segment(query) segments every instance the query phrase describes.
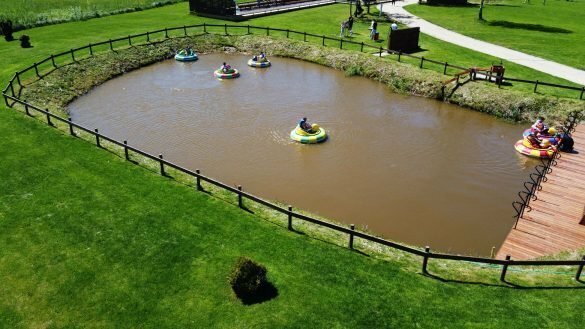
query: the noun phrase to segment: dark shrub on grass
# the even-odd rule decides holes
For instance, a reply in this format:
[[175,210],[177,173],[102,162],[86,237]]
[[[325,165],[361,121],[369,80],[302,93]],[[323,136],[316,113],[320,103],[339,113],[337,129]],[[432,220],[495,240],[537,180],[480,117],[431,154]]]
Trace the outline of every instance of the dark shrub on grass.
[[0,32],[3,34],[6,41],[10,41],[14,40],[13,33],[13,25],[11,20],[3,20],[5,21],[0,21]]
[[266,275],[268,270],[262,265],[257,263],[246,257],[239,257],[229,276],[229,282],[236,295],[241,299],[246,299],[258,294],[261,288],[266,284],[267,280]]
[[22,48],[30,48],[31,46],[30,41],[30,37],[27,35],[23,35],[18,39],[20,40],[20,44]]

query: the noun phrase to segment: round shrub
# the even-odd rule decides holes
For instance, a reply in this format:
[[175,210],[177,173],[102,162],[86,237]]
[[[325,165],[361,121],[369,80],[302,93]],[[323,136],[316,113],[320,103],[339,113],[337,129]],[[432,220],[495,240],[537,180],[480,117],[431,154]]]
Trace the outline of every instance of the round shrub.
[[248,298],[257,294],[267,282],[267,269],[263,266],[246,257],[239,257],[229,276],[229,282],[236,295],[240,298]]

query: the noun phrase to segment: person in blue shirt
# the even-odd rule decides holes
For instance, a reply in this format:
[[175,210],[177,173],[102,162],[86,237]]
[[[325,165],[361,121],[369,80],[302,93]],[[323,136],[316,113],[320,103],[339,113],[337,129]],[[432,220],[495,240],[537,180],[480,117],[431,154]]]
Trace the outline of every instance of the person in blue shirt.
[[306,117],[303,117],[299,122],[299,127],[305,131],[309,133],[313,132],[312,131],[312,127],[311,124],[309,124]]

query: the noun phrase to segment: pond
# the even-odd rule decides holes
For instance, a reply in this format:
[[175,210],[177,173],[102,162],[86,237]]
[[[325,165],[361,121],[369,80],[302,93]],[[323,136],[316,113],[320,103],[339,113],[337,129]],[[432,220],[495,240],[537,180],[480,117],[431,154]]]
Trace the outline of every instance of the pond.
[[[363,229],[396,241],[422,246],[429,245],[434,250],[488,256],[492,246],[499,247],[514,223],[511,203],[536,162],[516,153],[512,144],[521,137],[522,127],[479,113],[434,100],[391,93],[383,84],[360,77],[347,77],[341,72],[314,64],[285,58],[272,58],[273,66],[267,69],[254,69],[246,66],[247,57],[237,54],[201,55],[198,62],[182,63],[171,60],[156,64],[111,80],[70,104],[69,110],[74,121],[99,130],[104,134],[155,154],[163,153],[166,159],[191,169],[201,169],[202,173],[231,185],[242,185],[245,190],[264,198],[283,202],[328,218]],[[322,144],[304,145],[289,140],[289,133],[303,116],[325,128],[330,138]],[[219,81],[211,74],[224,60],[242,71],[239,79]]]

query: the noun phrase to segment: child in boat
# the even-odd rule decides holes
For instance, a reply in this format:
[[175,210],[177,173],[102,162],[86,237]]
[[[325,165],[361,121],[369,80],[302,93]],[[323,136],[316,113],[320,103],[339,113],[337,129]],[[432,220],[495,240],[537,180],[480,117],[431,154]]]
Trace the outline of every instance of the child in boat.
[[229,73],[231,70],[231,66],[225,62],[223,62],[223,64],[221,68],[222,72],[225,73]]
[[548,128],[544,122],[544,117],[539,117],[535,123],[531,126],[531,132],[536,134],[537,138],[538,137],[542,135],[547,135],[548,133]]
[[264,52],[261,52],[259,58],[261,59],[259,60],[263,60],[267,57],[266,56]]
[[258,60],[258,56],[256,55],[254,55],[252,59],[252,61],[257,62]]
[[306,132],[310,133],[312,132],[312,128],[311,124],[309,124],[306,117],[303,117],[299,122],[299,127]]

